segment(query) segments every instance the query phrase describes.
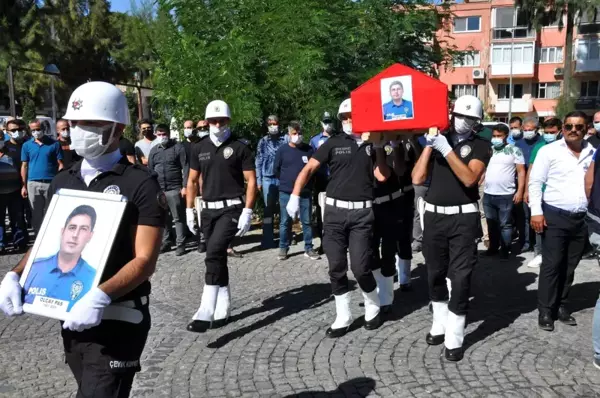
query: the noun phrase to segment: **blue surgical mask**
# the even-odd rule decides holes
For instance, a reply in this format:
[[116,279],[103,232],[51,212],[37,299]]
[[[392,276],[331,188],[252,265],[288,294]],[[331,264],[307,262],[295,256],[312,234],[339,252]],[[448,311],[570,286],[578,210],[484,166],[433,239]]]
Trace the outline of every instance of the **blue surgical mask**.
[[600,132],[600,122],[594,122],[593,124],[594,128],[597,132]]
[[494,148],[497,149],[501,148],[504,144],[504,140],[502,138],[496,137],[492,137],[491,139],[491,143]]
[[546,143],[551,143],[557,140],[557,134],[545,133],[544,132],[543,137]]

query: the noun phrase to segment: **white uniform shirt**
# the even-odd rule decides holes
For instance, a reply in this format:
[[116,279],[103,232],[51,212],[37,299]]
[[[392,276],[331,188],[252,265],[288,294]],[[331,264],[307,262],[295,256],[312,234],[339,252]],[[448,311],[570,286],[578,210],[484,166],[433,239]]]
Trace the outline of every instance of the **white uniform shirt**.
[[517,164],[524,165],[525,163],[523,153],[521,150],[513,145],[507,144],[501,150],[493,149],[493,153],[486,170],[485,178],[484,193],[492,195],[514,195],[516,191],[515,177]]
[[[549,205],[571,212],[587,212],[588,201],[585,193],[584,178],[589,166],[592,161],[595,148],[584,140],[584,146],[578,158],[569,150],[565,141],[561,139],[553,143],[545,145],[539,149],[531,171],[529,183],[529,201],[532,216],[542,215],[542,200]],[[545,190],[542,194],[542,184],[546,184]]]

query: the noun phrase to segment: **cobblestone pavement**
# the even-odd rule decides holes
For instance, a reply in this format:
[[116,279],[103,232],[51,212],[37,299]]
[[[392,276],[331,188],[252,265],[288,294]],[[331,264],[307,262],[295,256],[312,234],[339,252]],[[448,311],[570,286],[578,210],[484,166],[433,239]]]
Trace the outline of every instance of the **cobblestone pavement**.
[[[353,331],[338,340],[326,339],[324,331],[336,316],[328,282],[326,260],[312,261],[302,255],[302,245],[293,246],[288,261],[276,261],[277,250],[259,251],[256,232],[245,239],[238,248],[245,258],[230,261],[230,269],[233,309],[231,323],[202,335],[188,332],[184,329],[199,304],[204,271],[203,256],[193,251],[179,258],[170,253],[161,256],[153,282],[151,305],[153,328],[143,356],[143,371],[136,378],[132,397],[353,397],[361,396],[386,397],[589,397],[600,396],[600,371],[592,366],[591,327],[593,308],[600,289],[597,263],[584,260],[577,270],[571,305],[579,324],[575,328],[558,324],[553,334],[538,330],[536,307],[537,271],[523,265],[532,257],[531,253],[506,262],[481,258],[473,277],[472,301],[466,340],[467,350],[463,362],[449,363],[442,358],[442,346],[430,347],[423,340],[430,326],[425,271],[420,254],[413,261],[413,293],[396,293],[395,308],[389,320],[376,331],[365,331],[357,321]],[[75,383],[63,359],[58,322],[35,316],[8,319],[0,315],[0,397],[74,397]],[[0,271],[2,275],[16,262],[16,256],[0,256]],[[352,294],[354,316],[361,318],[360,295],[356,289]]]

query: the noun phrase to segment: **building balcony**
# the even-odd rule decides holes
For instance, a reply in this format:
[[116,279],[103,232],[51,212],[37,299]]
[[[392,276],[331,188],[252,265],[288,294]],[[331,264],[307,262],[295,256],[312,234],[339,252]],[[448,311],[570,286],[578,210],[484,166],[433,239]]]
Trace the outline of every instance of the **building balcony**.
[[576,100],[575,108],[578,110],[595,110],[600,108],[600,97],[581,97]]
[[600,59],[595,59],[581,60],[577,59],[576,61],[575,59],[575,72],[577,73],[596,72],[600,72]]
[[[534,75],[534,62],[526,63],[518,63],[514,62],[512,66],[512,75],[515,77],[530,77]],[[511,67],[510,63],[492,63],[490,67],[490,78],[504,78],[508,77],[511,73]]]
[[[513,113],[527,113],[533,111],[533,103],[531,99],[517,99],[513,98],[512,102],[511,111]],[[510,100],[506,99],[498,99],[494,105],[494,113],[509,113],[509,104]]]
[[536,33],[534,29],[529,29],[526,27],[517,27],[513,28],[492,28],[492,41],[509,41],[513,39],[511,30],[515,29],[514,30],[514,41],[535,41],[536,37]]

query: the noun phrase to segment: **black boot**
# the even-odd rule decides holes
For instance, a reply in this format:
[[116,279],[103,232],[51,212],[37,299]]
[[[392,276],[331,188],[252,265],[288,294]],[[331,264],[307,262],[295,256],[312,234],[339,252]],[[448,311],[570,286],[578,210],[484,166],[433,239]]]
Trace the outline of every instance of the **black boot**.
[[574,326],[578,325],[577,324],[576,320],[571,314],[565,307],[561,305],[558,310],[558,316],[557,316],[559,321],[567,325]]
[[549,312],[543,312],[545,313],[540,312],[538,319],[538,324],[541,329],[546,331],[550,331],[550,332],[554,330],[554,320]]

